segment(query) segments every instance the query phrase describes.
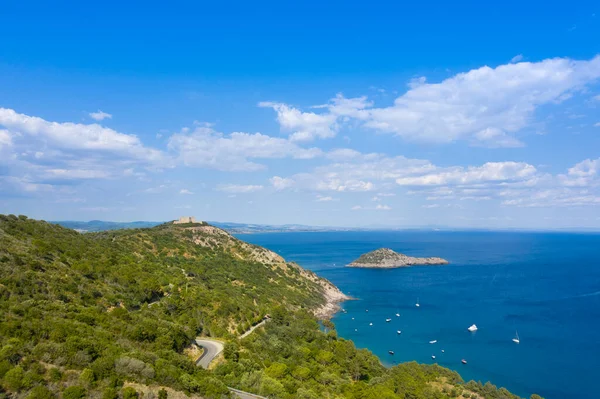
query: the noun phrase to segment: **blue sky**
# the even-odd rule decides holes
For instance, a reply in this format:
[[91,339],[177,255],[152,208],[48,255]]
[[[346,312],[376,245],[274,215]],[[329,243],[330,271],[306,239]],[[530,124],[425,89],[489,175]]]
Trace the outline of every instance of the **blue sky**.
[[596,2],[504,2],[500,4],[429,2],[267,2],[139,4],[23,1],[4,4],[0,15],[0,124],[0,211],[53,220],[166,220],[189,214],[201,219],[256,223],[403,227],[432,226],[511,228],[600,228],[600,11]]

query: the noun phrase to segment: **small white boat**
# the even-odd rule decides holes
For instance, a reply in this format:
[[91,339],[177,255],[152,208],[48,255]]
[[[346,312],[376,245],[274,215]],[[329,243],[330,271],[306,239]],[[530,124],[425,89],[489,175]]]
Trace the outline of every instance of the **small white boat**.
[[415,305],[416,307],[420,307],[419,299],[417,297],[417,301]]
[[400,317],[400,314],[398,313],[396,313],[396,317]]
[[387,322],[391,322],[392,319],[391,318],[387,318],[386,321]]
[[467,364],[467,361],[464,359],[462,359],[461,362],[463,364]]
[[392,350],[388,351],[388,352],[390,355],[394,355],[394,351],[390,351]]
[[347,313],[347,310],[346,309],[342,309],[343,314],[344,313]]
[[397,330],[397,334],[401,334],[402,333],[401,330]]
[[428,342],[431,344],[433,344],[437,343],[437,340],[433,340]]
[[434,355],[430,356],[433,358],[431,359],[436,359],[436,356]]
[[355,330],[355,332],[359,330],[355,329],[354,332]]
[[368,309],[366,309],[366,312],[368,312]]
[[373,323],[368,324],[371,326],[373,326]]
[[512,339],[512,341],[518,344],[520,343],[520,339],[518,335],[518,332],[516,332],[516,334],[515,338]]
[[440,351],[443,353],[445,353],[445,350],[443,349]]
[[477,331],[478,329],[476,325],[474,324],[472,325],[468,328],[468,331],[473,332]]
[[352,321],[353,320],[356,318],[352,317]]

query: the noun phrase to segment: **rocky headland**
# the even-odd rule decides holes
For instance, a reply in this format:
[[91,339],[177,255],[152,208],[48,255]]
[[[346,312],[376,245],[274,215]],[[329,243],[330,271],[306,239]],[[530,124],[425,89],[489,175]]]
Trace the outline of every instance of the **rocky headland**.
[[357,259],[348,265],[349,267],[370,268],[391,268],[406,267],[418,265],[442,265],[450,263],[446,260],[438,257],[423,257],[425,258],[412,257],[396,252],[388,248],[381,248],[362,255]]

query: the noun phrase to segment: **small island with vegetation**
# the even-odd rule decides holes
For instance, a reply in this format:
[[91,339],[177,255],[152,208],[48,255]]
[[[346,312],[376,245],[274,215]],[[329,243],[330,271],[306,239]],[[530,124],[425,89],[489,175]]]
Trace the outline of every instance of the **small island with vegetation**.
[[388,248],[381,248],[362,255],[357,259],[348,265],[349,267],[370,268],[391,268],[406,267],[416,265],[442,265],[450,263],[446,260],[438,257],[428,257],[424,258],[412,257],[396,252]]

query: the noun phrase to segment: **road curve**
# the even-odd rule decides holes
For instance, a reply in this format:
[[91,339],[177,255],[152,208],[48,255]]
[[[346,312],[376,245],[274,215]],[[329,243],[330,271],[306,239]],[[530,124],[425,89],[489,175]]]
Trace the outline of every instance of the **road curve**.
[[206,339],[202,338],[196,338],[195,342],[199,346],[204,349],[203,353],[196,361],[196,365],[207,369],[212,360],[217,356],[223,351],[224,347],[223,343],[219,341]]

